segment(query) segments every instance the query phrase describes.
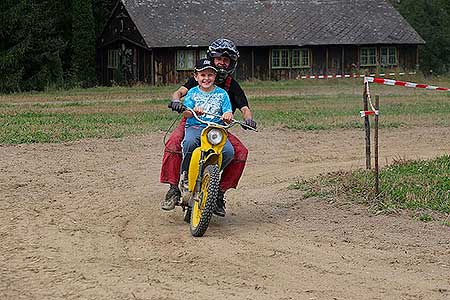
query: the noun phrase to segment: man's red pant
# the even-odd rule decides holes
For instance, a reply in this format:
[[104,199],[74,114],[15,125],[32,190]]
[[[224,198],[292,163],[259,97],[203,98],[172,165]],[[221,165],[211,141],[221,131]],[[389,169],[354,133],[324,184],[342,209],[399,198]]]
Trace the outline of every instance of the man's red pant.
[[[184,132],[186,120],[184,117],[179,125],[172,133],[166,143],[164,153],[160,177],[160,183],[168,183],[174,185],[178,185],[180,177],[180,172],[182,157],[181,143],[184,137]],[[223,192],[230,188],[236,188],[244,169],[248,153],[248,149],[242,144],[240,140],[230,133],[228,133],[228,138],[234,149],[235,153],[233,159],[223,171],[220,183],[220,188]]]

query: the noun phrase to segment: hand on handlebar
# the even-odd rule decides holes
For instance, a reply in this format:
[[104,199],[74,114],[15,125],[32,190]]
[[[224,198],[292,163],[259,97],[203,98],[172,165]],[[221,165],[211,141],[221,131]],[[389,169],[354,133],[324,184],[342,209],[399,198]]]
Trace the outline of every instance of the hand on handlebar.
[[199,116],[203,114],[204,113],[204,109],[201,107],[194,107],[193,111]]
[[181,113],[185,110],[184,109],[183,105],[180,100],[176,99],[173,99],[169,105],[169,108],[173,109],[171,110],[179,113]]
[[223,114],[221,118],[226,124],[230,124],[233,120],[233,113],[231,112],[227,112]]
[[[250,127],[254,129],[256,129],[257,125],[257,124],[253,119],[249,118],[245,119],[245,124]],[[246,130],[248,129],[248,128],[244,126],[241,127]]]

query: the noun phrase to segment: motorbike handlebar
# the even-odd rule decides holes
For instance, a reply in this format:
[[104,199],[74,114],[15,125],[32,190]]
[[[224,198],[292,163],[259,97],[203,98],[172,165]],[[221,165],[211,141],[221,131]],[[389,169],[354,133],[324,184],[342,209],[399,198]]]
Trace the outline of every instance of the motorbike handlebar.
[[[183,105],[183,107],[182,105],[183,111],[187,110],[193,113],[194,118],[201,123],[208,125],[220,126],[221,127],[225,129],[226,129],[230,128],[236,124],[238,124],[250,130],[252,130],[256,132],[258,131],[257,129],[250,126],[241,121],[234,119],[230,120],[232,122],[227,125],[223,125],[212,122],[205,121],[199,118],[197,114],[194,110]],[[214,117],[221,118],[221,116],[206,112],[203,112],[203,114],[210,115]],[[171,103],[169,103],[167,108],[172,108]]]

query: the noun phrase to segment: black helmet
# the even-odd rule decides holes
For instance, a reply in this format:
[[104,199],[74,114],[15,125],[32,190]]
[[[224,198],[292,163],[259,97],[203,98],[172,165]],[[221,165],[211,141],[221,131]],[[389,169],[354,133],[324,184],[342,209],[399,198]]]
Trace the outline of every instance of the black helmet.
[[207,57],[213,61],[215,57],[227,56],[231,59],[230,66],[226,69],[220,68],[216,66],[217,70],[218,69],[216,81],[220,83],[220,82],[224,81],[226,77],[234,72],[237,65],[237,61],[239,57],[239,52],[236,47],[233,41],[223,38],[219,38],[221,39],[217,39],[210,44],[207,51]]

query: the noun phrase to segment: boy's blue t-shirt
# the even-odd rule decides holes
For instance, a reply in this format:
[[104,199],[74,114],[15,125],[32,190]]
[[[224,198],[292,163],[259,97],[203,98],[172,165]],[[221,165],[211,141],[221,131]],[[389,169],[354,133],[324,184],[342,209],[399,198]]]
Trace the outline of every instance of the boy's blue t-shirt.
[[[230,100],[228,95],[226,91],[221,88],[216,86],[211,92],[205,92],[200,89],[199,86],[197,86],[190,89],[184,99],[183,104],[187,107],[192,109],[195,107],[202,107],[205,112],[211,113],[220,116],[227,112],[232,112],[232,108]],[[224,125],[224,122],[219,118],[210,115],[204,114],[198,118],[209,122],[213,122]],[[187,119],[186,123],[186,127],[195,125],[199,125],[205,128],[207,125],[199,122],[193,117]]]

